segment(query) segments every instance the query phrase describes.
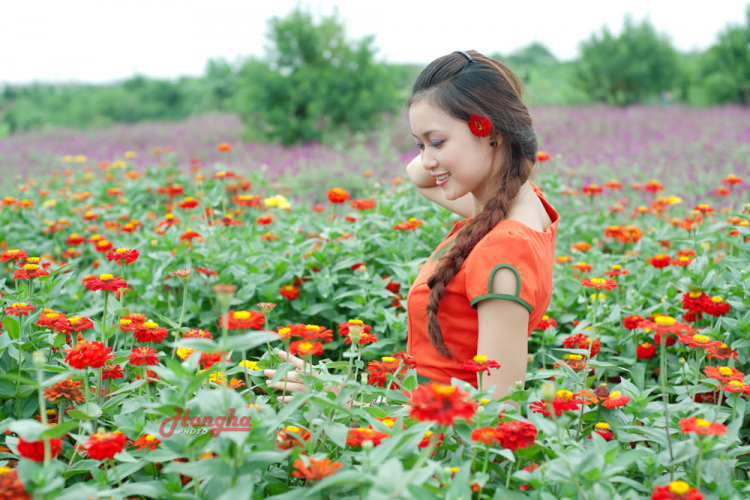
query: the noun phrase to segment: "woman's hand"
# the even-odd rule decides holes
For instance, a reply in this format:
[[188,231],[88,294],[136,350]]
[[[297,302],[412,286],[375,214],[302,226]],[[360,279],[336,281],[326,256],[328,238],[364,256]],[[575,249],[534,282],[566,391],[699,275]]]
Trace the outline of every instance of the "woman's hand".
[[[300,374],[304,369],[305,373],[309,373],[310,367],[304,360],[280,350],[277,354],[282,359],[295,365],[295,369],[289,372],[280,380],[274,384],[266,387],[277,389],[282,391],[286,390],[287,393],[302,392],[308,392],[308,388],[305,386],[300,377]],[[266,381],[267,385],[275,375],[277,370],[267,369],[264,372],[265,376],[269,377]],[[286,403],[291,401],[294,397],[293,395],[280,397],[278,399]]]

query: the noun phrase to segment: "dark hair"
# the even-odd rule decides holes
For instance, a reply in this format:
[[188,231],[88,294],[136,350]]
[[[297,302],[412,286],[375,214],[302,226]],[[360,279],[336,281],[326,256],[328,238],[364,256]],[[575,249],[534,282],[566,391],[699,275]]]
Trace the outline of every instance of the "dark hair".
[[492,125],[490,140],[496,140],[500,135],[506,155],[506,162],[490,181],[498,187],[482,212],[477,215],[457,233],[454,243],[448,252],[440,258],[434,271],[427,281],[430,291],[427,309],[429,338],[431,343],[443,357],[452,358],[453,354],[445,344],[437,316],[440,301],[444,296],[446,287],[458,272],[474,247],[500,222],[506,218],[510,203],[517,195],[521,187],[530,177],[536,160],[537,140],[528,108],[522,101],[522,84],[516,75],[502,63],[472,50],[468,52],[473,62],[458,52],[438,58],[427,66],[418,76],[406,104],[407,108],[424,99],[433,106],[444,111],[450,116],[468,124],[470,115],[476,114],[488,118]]

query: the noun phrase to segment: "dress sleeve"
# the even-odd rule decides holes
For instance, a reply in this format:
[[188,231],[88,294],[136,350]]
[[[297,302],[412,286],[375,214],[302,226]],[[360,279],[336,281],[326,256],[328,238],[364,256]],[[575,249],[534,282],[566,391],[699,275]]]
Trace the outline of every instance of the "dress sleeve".
[[[536,255],[538,251],[530,240],[520,232],[511,230],[505,231],[494,231],[483,238],[472,251],[466,261],[466,294],[472,308],[476,309],[479,302],[486,299],[494,298],[514,301],[524,306],[532,314],[538,285],[536,263]],[[502,269],[509,269],[516,275],[516,289],[514,294],[492,293],[491,286],[494,275]]]

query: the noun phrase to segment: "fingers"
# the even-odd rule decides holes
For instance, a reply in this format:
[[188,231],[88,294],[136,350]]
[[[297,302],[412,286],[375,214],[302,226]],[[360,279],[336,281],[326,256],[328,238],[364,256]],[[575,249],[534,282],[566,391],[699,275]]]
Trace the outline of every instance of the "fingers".
[[[300,372],[296,371],[291,371],[286,374],[281,380],[283,381],[285,379],[289,382],[296,382],[301,383],[302,381],[300,377]],[[265,376],[270,378],[266,381],[269,382],[275,375],[277,370],[265,369],[264,372]]]
[[[304,384],[291,382],[286,382],[286,393],[295,392],[305,392],[308,390]],[[272,388],[283,391],[284,390],[285,382],[282,380],[266,387]]]
[[304,370],[308,365],[301,359],[284,351],[279,350],[278,355],[284,360],[293,363],[298,370]]

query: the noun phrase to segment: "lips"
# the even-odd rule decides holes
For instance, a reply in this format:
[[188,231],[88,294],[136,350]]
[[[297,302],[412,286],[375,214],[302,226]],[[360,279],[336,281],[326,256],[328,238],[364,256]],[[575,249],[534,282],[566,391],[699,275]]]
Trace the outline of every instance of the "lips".
[[432,176],[438,180],[442,180],[450,176],[450,173],[448,173],[446,174],[434,175]]

